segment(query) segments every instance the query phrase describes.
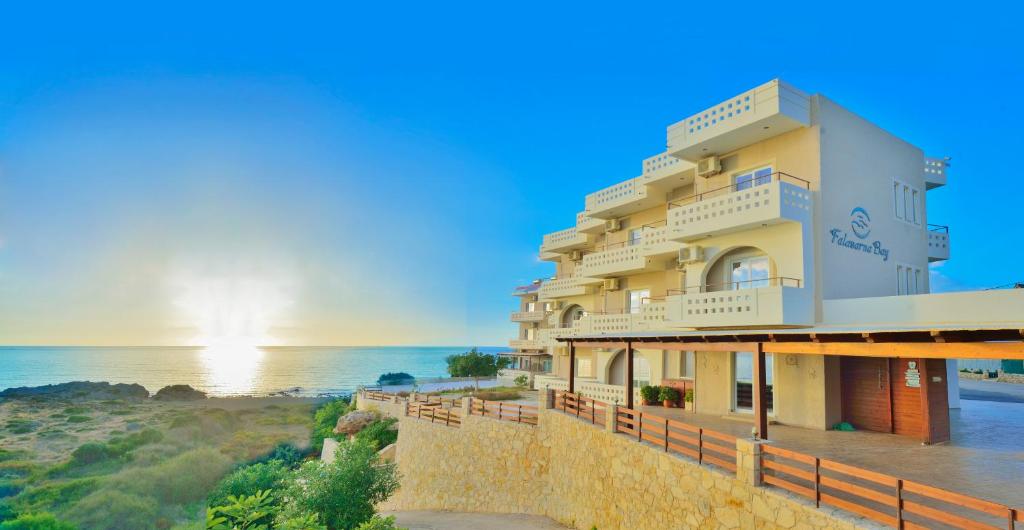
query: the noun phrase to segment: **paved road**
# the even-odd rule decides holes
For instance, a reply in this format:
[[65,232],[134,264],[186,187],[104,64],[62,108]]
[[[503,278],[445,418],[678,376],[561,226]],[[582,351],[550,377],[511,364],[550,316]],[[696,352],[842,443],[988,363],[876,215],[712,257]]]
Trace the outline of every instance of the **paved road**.
[[482,529],[493,530],[563,530],[567,528],[545,517],[511,514],[466,513],[456,512],[425,511],[400,511],[396,512],[385,512],[381,515],[395,515],[397,526],[414,530],[478,530]]
[[959,383],[961,399],[968,400],[990,401],[1010,403],[1024,403],[1024,384],[1010,383],[993,381],[960,379]]

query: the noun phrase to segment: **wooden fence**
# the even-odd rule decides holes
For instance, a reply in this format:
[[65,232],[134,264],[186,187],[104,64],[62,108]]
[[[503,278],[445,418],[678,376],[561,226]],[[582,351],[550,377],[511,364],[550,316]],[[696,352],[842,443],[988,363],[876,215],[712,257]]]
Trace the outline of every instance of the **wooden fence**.
[[607,403],[582,396],[578,394],[561,391],[555,394],[554,408],[576,416],[582,420],[590,422],[592,424],[605,426],[607,419]]
[[448,426],[457,427],[461,425],[461,418],[456,409],[446,409],[435,403],[430,404],[415,402],[406,402],[405,416],[428,420],[432,423],[438,423]]
[[816,505],[827,504],[895,528],[907,528],[1014,529],[1016,523],[1024,522],[1024,513],[1007,506],[903,479],[764,444],[761,457],[761,478],[764,483],[812,500]]
[[378,401],[389,401],[397,395],[378,391],[365,391],[364,394],[367,399]]
[[460,399],[445,398],[435,395],[425,395],[417,394],[413,401],[417,403],[431,404],[451,408],[457,408],[461,406],[461,402]]
[[485,417],[495,418],[501,420],[533,425],[537,425],[538,419],[538,408],[535,406],[529,406],[512,403],[506,403],[498,401],[492,401],[470,398],[469,415],[475,414]]
[[667,452],[673,452],[695,459],[700,464],[709,463],[732,472],[736,472],[736,437],[702,428],[624,407],[618,407],[615,432],[622,433],[635,437],[637,441],[652,443]]

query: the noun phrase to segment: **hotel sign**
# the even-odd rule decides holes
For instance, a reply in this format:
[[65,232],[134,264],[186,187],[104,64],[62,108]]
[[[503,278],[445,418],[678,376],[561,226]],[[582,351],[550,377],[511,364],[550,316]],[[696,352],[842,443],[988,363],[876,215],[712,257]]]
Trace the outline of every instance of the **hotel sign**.
[[917,367],[917,361],[908,361],[908,368],[905,372],[905,383],[907,387],[916,388],[920,388],[921,384],[920,379],[920,373]]
[[884,247],[880,240],[876,240],[871,242],[867,241],[871,233],[871,219],[866,209],[858,206],[851,211],[850,232],[835,227],[830,230],[832,244],[852,250],[878,256],[885,262],[889,259],[889,249]]

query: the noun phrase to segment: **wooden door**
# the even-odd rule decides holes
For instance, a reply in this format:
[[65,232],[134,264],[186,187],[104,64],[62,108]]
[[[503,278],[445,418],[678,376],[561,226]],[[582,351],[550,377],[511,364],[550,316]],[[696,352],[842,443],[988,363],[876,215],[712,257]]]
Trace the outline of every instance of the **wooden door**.
[[920,359],[899,358],[890,360],[894,383],[893,388],[893,431],[897,434],[921,437],[925,433],[924,426],[924,411],[922,405],[921,385],[926,384],[926,377],[922,377],[922,371],[923,367]]
[[843,406],[843,418],[857,429],[881,432],[892,432],[892,418],[890,404],[890,371],[887,358],[855,357],[842,357],[841,363]]

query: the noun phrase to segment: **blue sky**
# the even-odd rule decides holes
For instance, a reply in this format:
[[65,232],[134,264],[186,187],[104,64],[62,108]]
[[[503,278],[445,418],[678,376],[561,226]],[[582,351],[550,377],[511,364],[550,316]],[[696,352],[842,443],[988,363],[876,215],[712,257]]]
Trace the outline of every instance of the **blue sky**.
[[1020,178],[1010,157],[1021,150],[1023,59],[1014,6],[978,3],[947,5],[858,4],[854,12],[819,4],[648,4],[641,6],[587,4],[322,4],[262,6],[251,3],[180,3],[160,8],[135,4],[5,8],[0,35],[0,343],[163,344],[189,342],[213,335],[257,335],[286,343],[345,344],[503,344],[513,333],[511,287],[553,271],[535,257],[542,234],[571,226],[586,193],[639,174],[641,159],[663,150],[666,125],[724,98],[779,76],[808,92],[820,92],[933,154],[954,157],[949,186],[929,193],[929,220],[950,225],[954,258],[934,271],[933,290],[980,288],[1024,279],[1024,251],[1016,242]]

